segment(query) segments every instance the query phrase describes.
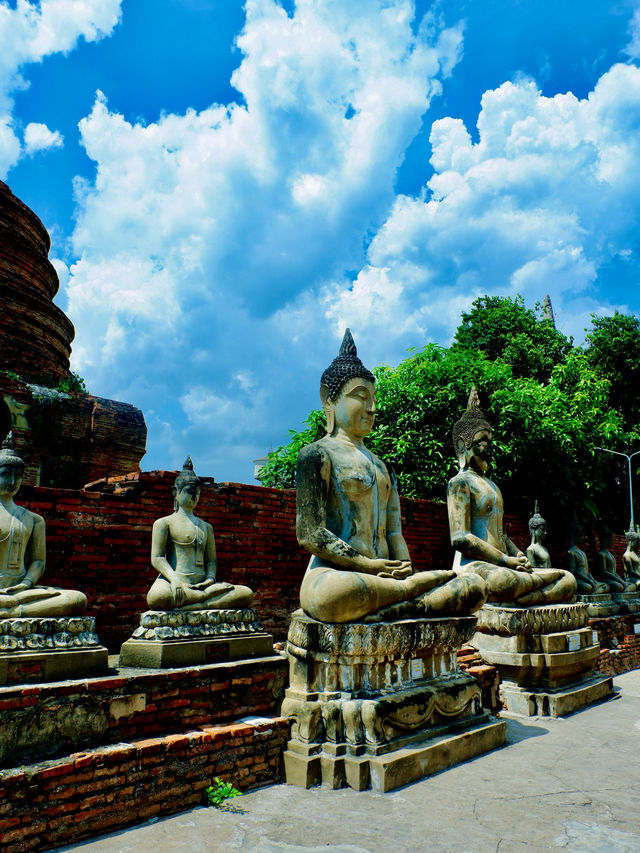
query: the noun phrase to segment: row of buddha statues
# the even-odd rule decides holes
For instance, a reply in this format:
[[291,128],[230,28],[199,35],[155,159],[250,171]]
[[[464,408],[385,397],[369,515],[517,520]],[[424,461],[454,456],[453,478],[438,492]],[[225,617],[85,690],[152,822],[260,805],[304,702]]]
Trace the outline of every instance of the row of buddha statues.
[[[487,475],[492,458],[492,430],[473,387],[464,414],[453,426],[452,438],[459,471],[448,483],[447,502],[451,544],[455,550],[452,568],[415,571],[402,530],[399,492],[394,470],[366,447],[364,440],[374,426],[376,399],[375,377],[362,363],[348,328],[338,354],[321,376],[320,395],[327,423],[325,436],[301,449],[296,472],[296,536],[310,557],[300,588],[300,608],[291,615],[286,648],[290,676],[280,712],[291,720],[291,739],[284,754],[287,781],[308,787],[322,778],[323,784],[384,791],[450,765],[504,744],[506,722],[491,718],[483,707],[480,684],[457,665],[457,649],[469,642],[500,672],[502,700],[509,713],[560,716],[612,695],[611,679],[594,673],[599,651],[597,636],[587,623],[589,616],[613,614],[620,606],[607,610],[605,599],[625,599],[628,610],[640,610],[640,533],[628,531],[624,580],[617,574],[610,531],[603,530],[595,575],[590,572],[577,523],[572,528],[567,569],[553,567],[545,546],[546,524],[536,508],[529,524],[532,542],[524,554],[504,532],[502,494]],[[249,587],[218,581],[214,532],[210,524],[195,515],[202,485],[189,458],[173,484],[174,511],[152,524],[151,564],[158,574],[147,594],[148,609],[120,652],[120,667],[169,667],[254,658],[273,653],[273,638],[261,629]],[[45,561],[45,525],[42,517],[15,503],[25,467],[9,434],[0,451],[0,654],[46,648],[57,663],[43,680],[59,680],[64,654],[69,660],[65,677],[73,677],[78,643],[82,665],[107,668],[107,650],[98,644],[93,617],[82,617],[88,601],[82,592],[41,585]],[[14,623],[21,623],[19,632],[40,631],[28,640],[10,635]]]
[[[398,488],[393,470],[364,446],[364,439],[374,426],[376,395],[374,375],[360,361],[348,329],[338,356],[322,375],[320,393],[327,421],[327,435],[300,450],[297,471],[297,538],[311,556],[300,590],[301,607],[311,618],[329,623],[365,620],[394,621],[405,617],[475,612],[486,600],[527,606],[571,600],[576,595],[640,591],[640,533],[629,529],[624,557],[625,578],[619,577],[611,550],[613,534],[603,527],[596,571],[592,573],[581,545],[582,531],[577,522],[572,526],[567,570],[553,568],[544,543],[547,525],[536,509],[529,523],[531,543],[525,554],[510,540],[503,530],[503,504],[500,490],[486,475],[491,461],[492,431],[473,388],[465,414],[454,424],[452,436],[460,470],[448,483],[447,497],[451,542],[456,552],[451,570],[414,571],[401,528]],[[175,512],[154,522],[150,562],[159,574],[146,597],[151,611],[249,608],[254,595],[248,587],[218,581],[214,533],[210,524],[194,516],[200,493],[200,482],[188,458],[173,487]],[[83,613],[88,602],[82,592],[40,585],[45,564],[45,524],[42,517],[14,503],[25,466],[8,435],[0,451],[0,618],[77,615]]]

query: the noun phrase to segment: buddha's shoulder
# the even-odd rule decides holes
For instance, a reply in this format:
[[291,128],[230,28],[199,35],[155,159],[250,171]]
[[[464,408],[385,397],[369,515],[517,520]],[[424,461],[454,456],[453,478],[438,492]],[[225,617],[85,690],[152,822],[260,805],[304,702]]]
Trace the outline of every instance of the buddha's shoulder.
[[19,506],[17,516],[24,523],[29,521],[35,526],[44,528],[45,524],[44,517],[37,513],[30,510],[23,506]]
[[476,472],[470,469],[463,469],[448,481],[448,490],[453,491],[466,490],[474,492],[479,492],[488,490],[495,491],[499,491],[494,483],[486,477],[478,475]]

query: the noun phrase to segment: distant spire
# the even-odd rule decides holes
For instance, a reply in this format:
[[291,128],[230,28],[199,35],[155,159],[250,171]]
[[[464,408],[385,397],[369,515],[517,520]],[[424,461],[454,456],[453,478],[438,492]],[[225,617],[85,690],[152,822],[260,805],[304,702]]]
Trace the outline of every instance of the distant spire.
[[549,294],[547,294],[544,299],[542,304],[542,308],[544,319],[549,321],[555,329],[555,320],[551,300]]

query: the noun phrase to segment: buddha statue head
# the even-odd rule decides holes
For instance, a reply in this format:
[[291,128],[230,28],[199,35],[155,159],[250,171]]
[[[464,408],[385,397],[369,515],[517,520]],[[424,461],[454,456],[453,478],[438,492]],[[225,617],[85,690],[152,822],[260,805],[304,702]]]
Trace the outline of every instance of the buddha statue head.
[[640,532],[636,529],[630,526],[629,530],[626,531],[625,536],[627,547],[629,551],[638,552],[640,545]]
[[2,443],[0,450],[0,495],[13,498],[18,491],[20,487],[24,470],[24,462],[16,452],[12,432],[9,433]]
[[582,542],[584,537],[584,533],[582,527],[576,519],[571,523],[569,535],[570,541],[571,546],[579,546]]
[[605,525],[601,525],[599,529],[599,536],[600,546],[601,550],[609,550],[613,542],[613,534],[611,530]]
[[546,520],[539,514],[538,503],[536,500],[535,504],[534,513],[528,523],[530,533],[532,537],[532,541],[541,542],[546,534]]
[[191,458],[188,456],[184,463],[182,470],[175,480],[172,488],[172,492],[174,499],[174,510],[177,510],[179,506],[183,506],[187,509],[192,510],[196,506],[199,499],[201,486],[200,481],[194,471]]
[[462,416],[454,425],[452,431],[453,443],[460,469],[470,466],[476,468],[479,472],[484,473],[490,465],[492,452],[492,433],[491,426],[480,408],[478,394],[476,388],[472,386],[467,405],[467,409]]
[[[350,422],[358,434],[365,435],[373,428],[373,412],[371,408],[375,398],[375,377],[364,365],[358,356],[356,347],[349,328],[347,328],[337,357],[331,363],[323,373],[321,379],[320,394],[327,421],[327,435],[333,435],[336,425],[336,416],[339,421]],[[349,399],[354,394],[354,404],[359,396],[363,397],[361,409],[367,409],[370,414],[354,412],[355,405],[350,406]],[[355,390],[362,385],[362,393]],[[364,400],[365,395],[368,399]]]

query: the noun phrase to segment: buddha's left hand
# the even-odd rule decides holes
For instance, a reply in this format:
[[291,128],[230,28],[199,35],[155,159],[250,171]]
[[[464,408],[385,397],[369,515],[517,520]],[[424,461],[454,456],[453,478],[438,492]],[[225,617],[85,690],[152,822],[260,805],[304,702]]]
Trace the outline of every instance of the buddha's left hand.
[[399,567],[388,572],[383,571],[377,573],[377,577],[389,578],[401,580],[413,575],[413,570],[410,561],[403,561]]
[[534,572],[528,559],[524,553],[519,550],[516,556],[520,562],[515,568],[518,571],[522,571],[528,573]]
[[3,589],[0,589],[0,593],[5,594],[13,594],[31,589],[33,587],[29,584],[25,583],[20,583]]

